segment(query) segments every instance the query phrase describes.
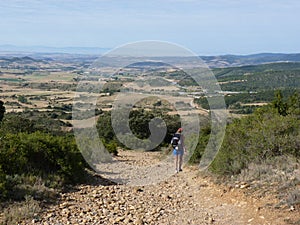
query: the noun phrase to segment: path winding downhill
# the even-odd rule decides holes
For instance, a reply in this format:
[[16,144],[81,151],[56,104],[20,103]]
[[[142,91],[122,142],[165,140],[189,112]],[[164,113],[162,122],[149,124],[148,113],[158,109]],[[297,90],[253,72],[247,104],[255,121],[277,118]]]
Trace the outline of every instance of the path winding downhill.
[[[42,214],[40,220],[35,220],[26,222],[32,224],[109,224],[150,224],[177,225],[193,224],[197,225],[206,224],[224,224],[228,225],[241,224],[274,224],[278,225],[286,223],[289,212],[273,211],[266,207],[266,203],[275,200],[269,199],[259,199],[247,197],[243,194],[241,189],[231,189],[213,184],[209,180],[198,175],[198,171],[192,167],[185,167],[183,172],[178,173],[159,183],[151,185],[137,186],[108,184],[109,182],[96,185],[84,185],[78,186],[76,190],[61,194],[59,202],[46,208]],[[129,151],[120,152],[118,159],[135,164],[142,164],[157,161],[158,157],[156,152],[148,153]]]

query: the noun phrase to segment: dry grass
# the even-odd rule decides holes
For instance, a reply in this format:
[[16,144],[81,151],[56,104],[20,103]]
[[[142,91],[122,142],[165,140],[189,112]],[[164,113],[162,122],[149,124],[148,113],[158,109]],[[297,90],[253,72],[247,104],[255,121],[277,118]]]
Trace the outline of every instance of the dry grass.
[[242,171],[241,174],[233,178],[236,183],[239,182],[249,185],[249,190],[255,193],[259,196],[265,196],[271,194],[273,194],[277,196],[280,202],[274,207],[278,208],[282,208],[286,207],[293,208],[299,208],[300,204],[300,165],[299,160],[288,156],[281,156],[276,158],[275,158],[258,163],[254,163],[249,164],[248,168]]
[[254,162],[249,164],[248,168],[242,171],[239,177],[239,179],[247,181],[254,179],[257,180],[263,180],[267,182],[273,183],[276,182],[281,183],[287,181],[287,180],[300,179],[299,175],[299,162],[294,158],[287,156],[282,156],[269,160],[267,160],[263,162],[257,163]]
[[73,73],[69,72],[52,72],[48,74],[47,72],[38,72],[25,76],[26,80],[33,82],[49,82],[53,81],[66,82],[73,82],[73,77],[74,79],[77,75]]
[[288,196],[286,200],[286,203],[291,207],[298,206],[299,208],[300,204],[300,190],[298,189],[296,189],[294,190],[288,194]]
[[[0,215],[0,225],[4,224],[8,225],[13,224],[18,224],[25,221],[28,225],[28,221],[35,220],[39,220],[39,214],[41,211],[41,203],[50,203],[56,200],[58,195],[58,189],[46,187],[43,181],[40,177],[32,176],[15,176],[10,178],[10,182],[15,183],[19,183],[9,191],[11,191],[12,198],[15,202],[3,202]],[[59,180],[56,181],[59,182]]]
[[11,205],[4,209],[2,219],[0,220],[0,224],[13,225],[18,224],[21,222],[30,220],[34,219],[38,217],[38,214],[41,210],[41,208],[38,201],[34,200],[31,196],[26,196],[24,202],[16,203]]

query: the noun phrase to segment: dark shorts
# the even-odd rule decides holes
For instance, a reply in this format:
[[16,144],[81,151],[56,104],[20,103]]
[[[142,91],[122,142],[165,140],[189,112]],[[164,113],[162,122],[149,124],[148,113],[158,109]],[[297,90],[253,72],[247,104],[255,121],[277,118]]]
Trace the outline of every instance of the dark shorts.
[[173,151],[173,155],[176,156],[178,155],[181,156],[183,155],[183,150],[178,150],[174,149]]

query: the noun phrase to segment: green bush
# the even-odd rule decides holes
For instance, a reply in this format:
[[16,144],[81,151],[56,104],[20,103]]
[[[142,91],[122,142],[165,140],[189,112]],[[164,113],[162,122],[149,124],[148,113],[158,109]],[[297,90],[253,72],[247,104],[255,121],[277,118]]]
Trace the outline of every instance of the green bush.
[[28,103],[28,101],[26,97],[22,95],[18,96],[18,101],[22,103]]
[[108,143],[107,144],[104,140],[104,145],[108,152],[116,156],[118,153],[117,148],[118,144],[116,142],[112,141],[111,141]]
[[202,156],[208,143],[210,137],[211,131],[211,129],[209,125],[207,125],[202,128],[200,132],[199,140],[195,149],[189,160],[190,163],[199,163]]
[[[235,119],[227,126],[225,136],[221,147],[216,157],[210,166],[210,170],[216,173],[226,175],[238,174],[252,162],[256,162],[260,163],[278,156],[291,156],[296,158],[300,158],[300,126],[299,111],[300,99],[297,93],[288,98],[284,98],[280,91],[276,91],[275,94],[275,98],[272,103],[267,106],[258,109],[252,114],[246,117],[239,119]],[[202,156],[199,153],[197,157]]]
[[65,125],[61,121],[48,118],[42,113],[36,112],[26,112],[26,111],[21,114],[17,113],[14,113],[6,114],[1,124],[0,129],[1,130],[6,133],[17,133],[21,132],[28,133],[32,133],[38,131],[49,133],[55,135],[64,135],[66,134],[62,132],[61,126]]
[[40,176],[46,179],[55,173],[61,176],[65,183],[73,183],[82,182],[85,177],[85,170],[86,164],[77,147],[74,138],[70,136],[59,137],[39,132],[35,132],[30,134],[24,133],[11,134],[9,133],[4,135],[1,140],[0,151],[0,164],[4,173],[8,175],[23,174],[31,174]]
[[20,200],[25,198],[23,196],[30,195],[40,199],[55,195],[51,188],[62,188],[68,184],[73,184],[85,182],[88,178],[86,168],[89,168],[78,148],[76,144],[75,139],[71,134],[62,132],[57,123],[52,124],[50,119],[43,119],[34,113],[25,112],[35,117],[33,119],[23,118],[19,115],[12,114],[6,115],[0,125],[0,200],[11,199]]
[[290,115],[284,116],[280,115],[276,109],[270,107],[266,107],[258,110],[252,115],[241,119],[237,119],[231,124],[227,126],[226,134],[220,151],[211,165],[210,169],[215,172],[221,174],[237,174],[249,164],[249,162],[256,161],[262,161],[276,156],[289,155],[299,158],[300,156],[300,132],[299,130],[300,122],[296,115]]
[[5,199],[7,196],[7,183],[6,176],[1,167],[1,164],[0,166],[0,200]]

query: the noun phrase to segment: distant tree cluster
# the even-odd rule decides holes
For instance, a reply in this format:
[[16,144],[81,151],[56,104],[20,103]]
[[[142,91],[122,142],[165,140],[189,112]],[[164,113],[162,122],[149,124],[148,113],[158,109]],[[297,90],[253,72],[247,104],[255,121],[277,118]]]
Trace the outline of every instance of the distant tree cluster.
[[[278,95],[277,94],[278,91],[274,90],[266,90],[268,91],[264,91],[252,93],[236,93],[228,94],[224,96],[225,101],[227,109],[234,110],[233,113],[248,114],[253,113],[255,109],[260,107],[253,105],[244,105],[242,104],[255,103],[271,103],[274,99],[274,95]],[[210,106],[208,101],[208,97],[204,96],[202,96],[194,100],[194,102],[199,105],[203,108],[209,110]],[[288,88],[284,89],[280,89],[280,92],[282,96],[293,96],[293,93],[300,93],[300,91],[296,89],[291,89]]]
[[[170,142],[172,136],[181,125],[179,116],[177,115],[172,116],[162,112],[158,111],[147,111],[140,109],[131,111],[129,118],[129,122],[130,128],[132,132],[137,138],[142,139],[147,139],[150,135],[149,124],[151,120],[156,117],[160,117],[166,124],[167,128],[167,133],[162,144],[159,146],[167,146]],[[112,154],[117,154],[117,147],[127,148],[123,144],[119,142],[116,136],[111,123],[111,112],[104,112],[100,116],[97,123],[97,128],[100,138],[102,139],[105,146]],[[122,123],[120,115],[119,120],[114,123]],[[124,133],[120,135],[127,135]]]

